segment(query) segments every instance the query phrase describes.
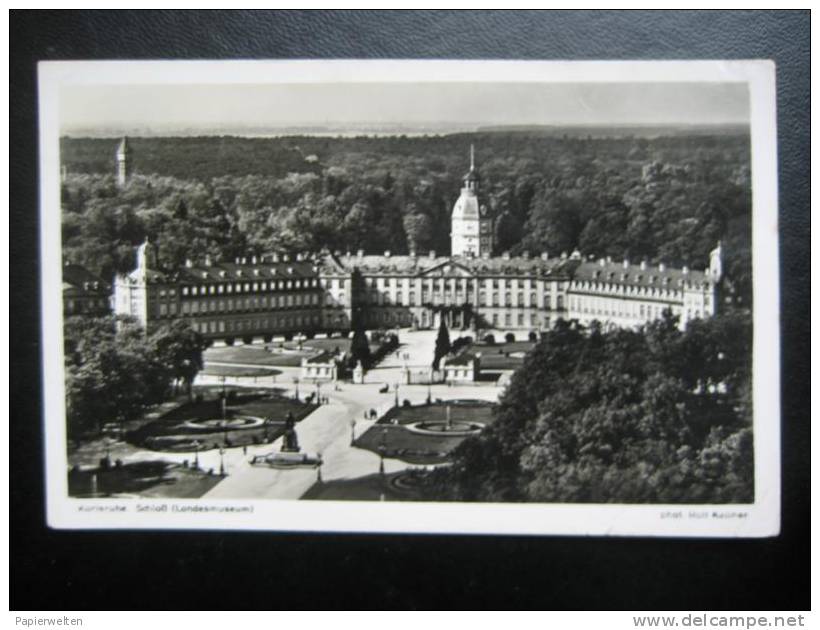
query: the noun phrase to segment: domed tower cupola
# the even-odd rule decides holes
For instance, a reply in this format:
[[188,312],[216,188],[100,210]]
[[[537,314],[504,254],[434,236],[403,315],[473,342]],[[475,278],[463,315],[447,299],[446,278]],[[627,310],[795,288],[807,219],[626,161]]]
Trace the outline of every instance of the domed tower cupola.
[[475,157],[474,148],[471,144],[470,159],[470,170],[463,178],[463,186],[459,197],[454,205],[451,217],[451,256],[479,256],[491,253],[493,245],[492,240],[492,219],[487,211],[486,206],[482,206],[479,201],[478,195],[480,184],[480,176],[475,167]]
[[117,182],[120,187],[123,187],[127,184],[130,172],[131,149],[126,137],[123,137],[119,145],[116,153],[117,163]]
[[478,172],[475,168],[474,145],[471,144],[470,151],[470,169],[468,173],[463,176],[463,189],[477,194],[480,184],[480,176]]

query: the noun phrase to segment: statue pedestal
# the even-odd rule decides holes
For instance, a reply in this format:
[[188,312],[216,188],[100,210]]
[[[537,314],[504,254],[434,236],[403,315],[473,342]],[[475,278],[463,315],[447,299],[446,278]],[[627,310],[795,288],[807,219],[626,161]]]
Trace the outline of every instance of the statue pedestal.
[[364,384],[364,376],[365,372],[359,361],[357,363],[353,371],[353,382],[356,384]]

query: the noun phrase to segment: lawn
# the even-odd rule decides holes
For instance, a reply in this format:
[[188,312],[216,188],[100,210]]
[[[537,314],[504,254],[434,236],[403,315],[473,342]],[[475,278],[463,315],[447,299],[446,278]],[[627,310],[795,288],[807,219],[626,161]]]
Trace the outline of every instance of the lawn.
[[197,498],[202,496],[217,484],[222,478],[191,467],[159,461],[142,461],[113,467],[70,471],[68,475],[69,496],[94,498],[89,494],[96,490],[99,496],[137,495],[142,497],[159,498]]
[[200,374],[212,376],[241,377],[261,377],[278,375],[282,372],[278,369],[258,367],[260,368],[238,366],[206,365]]
[[[355,440],[354,446],[380,454],[380,446],[384,446],[384,456],[415,464],[434,464],[446,462],[451,451],[467,438],[462,436],[417,434],[401,426],[423,421],[446,420],[447,401],[443,404],[423,405],[393,408],[373,426]],[[449,401],[451,421],[455,423],[460,421],[490,424],[493,420],[493,404],[482,401]]]
[[517,341],[508,343],[499,343],[491,345],[482,343],[474,343],[469,350],[472,353],[481,352],[481,357],[480,364],[482,369],[493,370],[503,370],[516,369],[522,365],[524,359],[523,355],[530,351],[535,345],[535,342],[525,341]]
[[304,500],[312,500],[401,501],[425,500],[424,494],[416,487],[418,476],[426,474],[422,472],[406,471],[387,475],[373,474],[358,478],[316,483],[300,498]]
[[248,392],[229,390],[228,418],[260,418],[266,422],[243,428],[231,428],[223,429],[217,425],[211,426],[190,426],[187,422],[193,420],[219,420],[222,416],[220,389],[204,390],[203,399],[185,404],[169,412],[159,419],[127,434],[126,439],[131,443],[150,450],[176,452],[189,452],[197,449],[202,450],[274,442],[284,431],[284,422],[289,412],[297,423],[309,414],[318,406],[283,397],[277,393],[254,390]]
[[[233,363],[265,366],[294,367],[301,365],[302,358],[313,356],[317,352],[306,348],[302,351],[272,352],[262,346],[240,345],[238,346],[212,347],[207,349],[203,354],[205,363]],[[275,350],[278,344],[269,344]]]

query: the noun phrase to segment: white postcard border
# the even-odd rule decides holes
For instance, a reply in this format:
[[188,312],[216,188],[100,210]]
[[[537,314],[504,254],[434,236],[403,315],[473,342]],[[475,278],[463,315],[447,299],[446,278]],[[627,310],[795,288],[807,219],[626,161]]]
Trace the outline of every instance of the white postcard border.
[[[64,529],[201,529],[479,534],[754,537],[777,536],[780,526],[780,350],[776,103],[774,63],[767,61],[564,61],[558,62],[508,61],[177,61],[43,62],[39,64],[41,271],[43,374],[47,516],[49,527]],[[66,85],[135,84],[229,84],[274,83],[371,82],[539,82],[550,83],[603,82],[745,82],[749,85],[753,196],[754,384],[755,503],[751,505],[643,505],[420,503],[329,501],[225,500],[74,499],[68,497],[62,325],[59,159],[60,89]]]

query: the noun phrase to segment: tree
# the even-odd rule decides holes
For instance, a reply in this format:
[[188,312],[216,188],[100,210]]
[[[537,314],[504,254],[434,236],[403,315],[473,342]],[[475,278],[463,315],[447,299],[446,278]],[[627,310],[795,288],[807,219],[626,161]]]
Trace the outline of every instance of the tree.
[[163,326],[153,333],[148,341],[156,354],[159,361],[168,369],[174,380],[174,386],[180,381],[185,387],[190,400],[192,397],[192,384],[197,374],[203,367],[203,351],[207,348],[207,344],[203,336],[192,328],[186,320],[176,320]]
[[440,360],[450,352],[451,348],[449,333],[444,317],[442,316],[435,344],[434,357],[432,365],[434,370],[439,370]]
[[358,361],[364,369],[368,369],[371,365],[372,360],[368,338],[362,327],[357,325],[352,338],[350,349],[351,357],[350,361],[351,367],[355,366]]
[[729,313],[706,320],[691,322],[685,333],[678,330],[672,314],[639,330],[604,331],[597,325],[586,330],[559,323],[528,355],[501,398],[495,422],[476,437],[467,439],[455,450],[453,465],[429,478],[430,489],[442,497],[469,500],[510,500],[552,502],[745,502],[754,498],[754,462],[751,410],[751,330],[746,313]]
[[428,215],[412,212],[404,215],[403,221],[403,225],[407,238],[408,249],[412,251],[423,251],[428,248],[433,236],[433,225]]
[[67,320],[65,328],[66,390],[67,427],[70,436],[75,439],[89,433],[99,433],[105,423],[112,421],[125,422],[139,415],[146,406],[160,402],[166,395],[171,378],[171,371],[158,357],[152,344],[148,343],[140,329],[133,321],[110,317],[93,319],[74,318]]

